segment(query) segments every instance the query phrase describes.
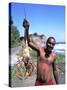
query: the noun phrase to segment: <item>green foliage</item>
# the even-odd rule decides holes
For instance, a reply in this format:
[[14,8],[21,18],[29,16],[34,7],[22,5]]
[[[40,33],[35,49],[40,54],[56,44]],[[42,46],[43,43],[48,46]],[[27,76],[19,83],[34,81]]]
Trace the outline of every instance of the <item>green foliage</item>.
[[[14,65],[15,66],[11,66],[11,77],[14,79],[18,79],[16,78],[20,79],[16,76],[16,66]],[[25,72],[25,68],[20,66],[19,69],[22,75],[22,78],[24,76]],[[20,64],[21,64],[21,63],[20,62]]]
[[57,54],[57,57],[56,62],[59,63],[65,63],[65,55]]
[[13,66],[11,68],[11,76],[12,78],[16,76],[15,73],[16,75],[16,68],[17,67]]
[[12,25],[14,24],[12,16],[9,16],[9,39],[10,37],[9,41],[10,39],[9,44],[10,49],[12,47],[14,47],[18,46],[18,45],[20,41],[20,36],[19,31],[16,26]]
[[15,47],[18,46],[18,45],[20,41],[20,35],[18,30],[17,27],[12,25],[11,28],[11,47]]

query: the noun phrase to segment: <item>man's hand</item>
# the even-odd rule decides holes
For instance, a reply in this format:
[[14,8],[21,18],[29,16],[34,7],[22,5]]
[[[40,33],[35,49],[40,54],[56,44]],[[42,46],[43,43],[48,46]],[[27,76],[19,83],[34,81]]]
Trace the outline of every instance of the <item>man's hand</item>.
[[29,23],[25,18],[23,22],[23,28],[24,26],[25,30],[28,30],[29,28]]

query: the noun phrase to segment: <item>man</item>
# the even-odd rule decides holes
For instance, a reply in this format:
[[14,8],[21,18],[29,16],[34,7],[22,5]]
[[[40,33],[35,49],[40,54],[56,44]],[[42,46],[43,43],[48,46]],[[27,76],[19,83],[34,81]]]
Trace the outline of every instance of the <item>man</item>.
[[[25,39],[27,39],[28,43],[29,46],[38,52],[38,58],[39,56],[37,63],[37,76],[35,84],[35,86],[44,85],[49,85],[58,84],[58,69],[56,63],[55,65],[56,58],[56,54],[53,52],[52,51],[54,47],[56,42],[54,38],[55,37],[50,37],[48,38],[46,43],[46,47],[41,47],[40,45],[36,45],[30,41],[29,34],[28,36],[29,28],[29,23],[25,18],[23,22],[23,26],[25,29]],[[52,71],[53,69],[53,73],[52,75]],[[54,79],[53,77],[54,75]]]

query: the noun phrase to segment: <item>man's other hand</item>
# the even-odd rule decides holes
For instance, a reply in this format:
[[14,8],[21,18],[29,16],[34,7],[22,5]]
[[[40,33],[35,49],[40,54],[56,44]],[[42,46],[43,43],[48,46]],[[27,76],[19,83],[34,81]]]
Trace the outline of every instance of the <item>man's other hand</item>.
[[25,18],[23,22],[23,28],[24,26],[25,30],[28,30],[29,28],[29,23]]

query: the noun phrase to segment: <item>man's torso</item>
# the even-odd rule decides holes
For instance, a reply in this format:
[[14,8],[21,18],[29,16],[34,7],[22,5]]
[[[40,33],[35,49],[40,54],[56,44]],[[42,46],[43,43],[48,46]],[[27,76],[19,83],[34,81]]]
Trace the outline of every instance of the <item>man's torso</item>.
[[43,48],[40,50],[39,57],[40,55],[37,65],[37,79],[43,82],[46,82],[50,80],[51,78],[52,80],[52,76],[51,72],[52,68],[51,69],[52,65],[53,61],[54,63],[54,57],[55,59],[53,51],[47,58],[45,55],[46,54],[44,49]]

